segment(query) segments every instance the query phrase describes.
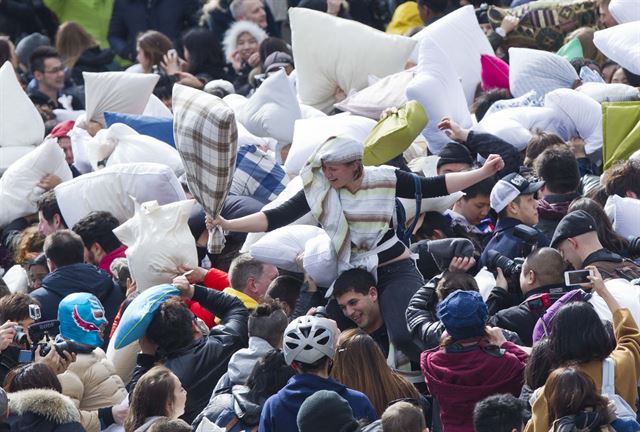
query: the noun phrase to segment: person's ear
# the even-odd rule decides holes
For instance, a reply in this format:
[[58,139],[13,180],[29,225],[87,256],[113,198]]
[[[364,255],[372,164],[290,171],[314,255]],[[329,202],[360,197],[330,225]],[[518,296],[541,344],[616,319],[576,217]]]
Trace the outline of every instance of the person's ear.
[[378,292],[376,287],[372,286],[369,289],[368,294],[373,301],[376,301],[378,298]]
[[532,285],[536,282],[537,278],[537,277],[534,271],[533,270],[529,270],[526,275],[527,281],[530,284],[528,285]]
[[630,190],[629,190],[625,192],[625,197],[631,198],[638,199],[638,195],[634,192]]
[[56,229],[61,228],[63,228],[62,220],[60,214],[57,213],[53,215],[53,224]]

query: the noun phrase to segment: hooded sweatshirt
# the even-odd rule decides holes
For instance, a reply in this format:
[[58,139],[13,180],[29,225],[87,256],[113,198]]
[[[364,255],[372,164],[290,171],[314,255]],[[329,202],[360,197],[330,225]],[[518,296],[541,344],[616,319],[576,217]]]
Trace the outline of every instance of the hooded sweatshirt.
[[421,354],[421,365],[428,389],[437,401],[440,408],[440,417],[444,430],[448,432],[466,432],[474,430],[472,416],[475,404],[490,395],[502,393],[510,393],[517,397],[520,393],[523,382],[523,373],[528,355],[511,342],[504,342],[499,350],[484,351],[478,348],[459,352],[447,352],[442,347]]
[[310,396],[320,390],[329,390],[337,393],[348,402],[352,409],[354,418],[359,419],[365,419],[370,423],[378,419],[375,410],[366,395],[360,392],[350,389],[330,378],[326,379],[315,375],[307,374],[300,374],[292,377],[288,382],[286,386],[268,399],[264,406],[260,420],[259,432],[298,432],[296,418],[301,405]]
[[211,399],[213,399],[218,391],[226,387],[230,387],[234,385],[244,385],[257,362],[265,356],[270,351],[274,349],[268,342],[259,337],[251,336],[249,339],[249,347],[241,349],[232,355],[229,363],[228,370],[220,379],[214,389]]
[[[81,292],[91,293],[99,299],[105,309],[106,316],[110,326],[113,321],[124,298],[122,291],[112,280],[106,272],[92,265],[81,263],[59,267],[44,278],[41,287],[30,293],[31,297],[39,301],[41,307],[42,321],[57,319],[59,303],[63,298],[72,293]],[[105,337],[104,349],[108,345],[108,341]],[[110,328],[103,334],[110,335]]]

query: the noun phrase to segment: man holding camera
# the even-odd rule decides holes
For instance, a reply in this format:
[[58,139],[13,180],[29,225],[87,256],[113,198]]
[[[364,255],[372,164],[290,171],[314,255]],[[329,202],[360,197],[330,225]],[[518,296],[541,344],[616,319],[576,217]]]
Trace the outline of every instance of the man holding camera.
[[[491,206],[498,214],[498,219],[493,236],[485,248],[480,259],[480,266],[486,265],[488,258],[488,251],[493,250],[511,259],[528,254],[525,241],[513,234],[517,226],[522,224],[532,227],[538,223],[538,202],[535,195],[544,185],[544,181],[531,182],[518,173],[512,173],[499,180],[491,191],[490,200]],[[548,246],[548,239],[538,230],[537,235],[537,247]]]
[[585,210],[577,210],[568,214],[561,220],[556,229],[550,246],[556,248],[565,260],[573,266],[576,270],[583,269],[587,266],[591,265],[596,267],[604,279],[622,278],[629,281],[640,278],[640,267],[632,261],[625,258],[604,248],[598,237],[596,222]]
[[563,295],[567,290],[564,284],[564,273],[565,267],[563,259],[559,252],[547,246],[533,251],[528,255],[523,264],[519,279],[520,288],[524,296],[524,300],[521,304],[512,306],[512,297],[508,290],[508,285],[501,268],[497,269],[496,287],[492,291],[486,302],[491,316],[487,324],[516,332],[526,346],[531,346],[533,330],[537,321],[550,305]]

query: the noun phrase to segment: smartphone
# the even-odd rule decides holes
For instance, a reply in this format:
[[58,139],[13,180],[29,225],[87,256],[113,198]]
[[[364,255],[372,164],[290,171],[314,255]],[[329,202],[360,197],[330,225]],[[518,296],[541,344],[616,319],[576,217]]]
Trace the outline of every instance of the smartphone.
[[592,270],[577,270],[575,271],[567,271],[564,273],[565,279],[565,285],[568,286],[584,284],[588,284],[592,282],[588,278],[588,276],[593,276]]
[[33,356],[31,351],[29,350],[20,350],[18,357],[18,363],[29,363],[33,361]]
[[167,51],[167,56],[170,58],[177,58],[178,56],[177,51],[175,49],[171,49]]

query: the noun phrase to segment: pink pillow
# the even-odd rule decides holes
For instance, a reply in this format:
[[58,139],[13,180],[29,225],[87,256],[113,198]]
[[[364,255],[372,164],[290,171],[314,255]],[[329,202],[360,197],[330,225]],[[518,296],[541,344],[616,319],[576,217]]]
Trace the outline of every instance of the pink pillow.
[[483,90],[487,91],[494,88],[505,89],[509,89],[509,65],[502,60],[494,56],[483,54],[481,57],[481,85]]

